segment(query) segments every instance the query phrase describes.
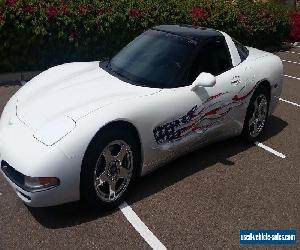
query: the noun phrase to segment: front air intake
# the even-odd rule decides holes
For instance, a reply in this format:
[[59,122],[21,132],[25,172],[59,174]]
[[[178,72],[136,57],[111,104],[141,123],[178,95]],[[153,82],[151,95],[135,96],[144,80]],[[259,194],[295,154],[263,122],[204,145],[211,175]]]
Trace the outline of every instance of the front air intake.
[[7,161],[2,160],[1,163],[1,169],[6,176],[14,183],[21,188],[25,187],[24,186],[25,175],[24,177],[24,175],[17,171],[6,162]]

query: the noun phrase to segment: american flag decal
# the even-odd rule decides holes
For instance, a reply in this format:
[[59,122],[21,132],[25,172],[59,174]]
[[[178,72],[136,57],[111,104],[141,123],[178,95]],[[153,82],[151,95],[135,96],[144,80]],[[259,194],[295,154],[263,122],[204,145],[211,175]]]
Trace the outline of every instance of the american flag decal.
[[156,127],[153,131],[156,142],[159,144],[166,142],[170,142],[181,138],[181,130],[183,129],[177,129],[180,127],[189,123],[193,118],[198,107],[194,106],[187,114],[180,118],[160,126]]

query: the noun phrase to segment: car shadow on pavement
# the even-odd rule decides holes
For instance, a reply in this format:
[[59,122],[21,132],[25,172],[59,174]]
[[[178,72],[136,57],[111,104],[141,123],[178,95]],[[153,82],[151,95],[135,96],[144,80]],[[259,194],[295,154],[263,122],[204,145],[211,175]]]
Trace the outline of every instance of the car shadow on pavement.
[[[138,180],[133,191],[128,198],[127,203],[132,204],[163,190],[168,187],[197,172],[205,169],[217,163],[221,163],[229,167],[234,165],[235,163],[229,160],[229,158],[254,146],[254,144],[246,143],[238,137],[219,142],[198,150],[180,158],[173,162]],[[117,209],[103,213],[103,212],[93,210],[89,207],[79,202],[75,202],[59,206],[46,208],[32,208],[28,207],[29,211],[38,222],[45,227],[54,229],[59,228],[71,227],[107,216],[117,211]],[[288,124],[288,123],[275,116],[271,116],[263,136],[260,141],[263,142],[272,137],[280,133]]]
[[56,206],[51,207],[39,208],[27,207],[29,211],[38,222],[42,225],[47,228],[54,229],[70,227],[82,224],[91,221],[93,221],[101,217],[107,216],[115,212],[116,209],[106,212],[98,211],[90,207],[86,204],[82,202],[73,202],[67,204]]

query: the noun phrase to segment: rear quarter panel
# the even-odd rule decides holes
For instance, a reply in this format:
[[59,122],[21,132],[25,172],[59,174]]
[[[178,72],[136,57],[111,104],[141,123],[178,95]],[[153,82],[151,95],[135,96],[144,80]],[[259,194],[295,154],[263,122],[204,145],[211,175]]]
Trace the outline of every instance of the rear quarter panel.
[[269,115],[271,115],[274,111],[278,102],[278,98],[280,97],[282,91],[283,77],[283,65],[281,59],[277,56],[273,54],[255,49],[251,48],[248,48],[249,50],[248,66],[252,68],[254,82],[257,83],[261,82],[265,80],[270,83],[271,90]]

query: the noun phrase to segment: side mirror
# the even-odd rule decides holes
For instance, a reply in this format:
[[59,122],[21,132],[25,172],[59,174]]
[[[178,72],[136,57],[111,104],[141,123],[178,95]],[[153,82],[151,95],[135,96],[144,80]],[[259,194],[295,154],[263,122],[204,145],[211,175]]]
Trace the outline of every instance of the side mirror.
[[209,73],[205,73],[203,72],[198,76],[191,86],[191,90],[193,91],[197,89],[199,87],[211,87],[215,85],[216,83],[216,77]]

